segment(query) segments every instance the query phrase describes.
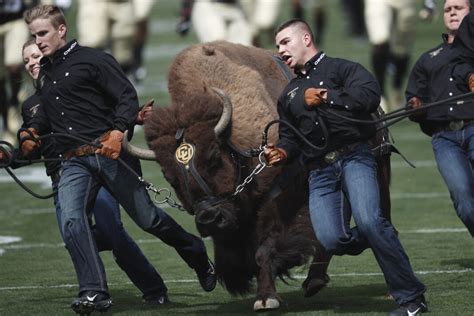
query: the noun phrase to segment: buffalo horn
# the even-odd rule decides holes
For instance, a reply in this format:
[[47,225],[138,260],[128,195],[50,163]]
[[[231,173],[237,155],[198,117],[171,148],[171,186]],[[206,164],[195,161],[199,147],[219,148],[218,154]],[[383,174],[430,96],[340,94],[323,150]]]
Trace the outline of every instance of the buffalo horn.
[[152,150],[148,149],[140,148],[129,143],[128,138],[128,131],[125,131],[123,138],[122,148],[127,152],[133,156],[138,158],[142,160],[152,160],[152,161],[156,160],[156,156],[154,152]]
[[223,103],[223,111],[221,116],[218,122],[214,128],[215,135],[218,137],[227,127],[231,119],[232,115],[232,105],[230,100],[226,93],[222,90],[218,88],[214,87],[210,88],[222,99]]

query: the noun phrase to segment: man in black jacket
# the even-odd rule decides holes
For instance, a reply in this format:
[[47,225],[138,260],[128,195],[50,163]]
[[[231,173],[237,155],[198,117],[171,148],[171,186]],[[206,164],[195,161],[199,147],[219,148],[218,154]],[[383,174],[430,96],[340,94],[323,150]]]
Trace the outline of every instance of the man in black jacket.
[[[463,23],[465,34],[460,34],[459,41],[455,40],[462,21],[470,22],[467,18],[471,8],[469,0],[444,0],[444,23],[447,31],[441,44],[421,55],[411,72],[406,92],[406,97],[410,108],[417,109],[422,109],[424,104],[435,102],[461,95],[474,90],[474,56],[472,32],[472,20],[470,24]],[[474,237],[474,180],[472,167],[474,162],[474,107],[469,103],[462,105],[455,105],[451,102],[435,107],[431,107],[412,116],[411,120],[419,123],[422,131],[431,137],[432,146],[439,170],[448,188],[458,216],[467,228],[470,234]],[[460,62],[462,56],[464,61]]]
[[[425,287],[415,276],[406,254],[391,225],[381,214],[375,159],[367,141],[376,133],[373,125],[353,123],[353,119],[368,120],[380,103],[380,88],[375,78],[359,64],[342,59],[332,58],[316,48],[311,30],[306,22],[297,19],[286,22],[277,29],[275,42],[280,56],[289,68],[294,69],[296,76],[284,90],[278,100],[278,110],[280,118],[297,128],[307,140],[298,137],[287,124],[279,124],[279,144],[265,148],[265,157],[270,165],[276,165],[292,159],[301,159],[309,171],[309,203],[311,220],[318,240],[328,253],[339,255],[357,255],[366,249],[371,248],[383,273],[391,294],[400,306],[389,315],[414,315],[428,310],[424,297]],[[351,214],[357,226],[350,228]]]
[[[119,202],[130,216],[140,227],[174,248],[190,267],[194,269],[204,290],[212,291],[217,283],[213,263],[208,259],[203,240],[187,232],[164,211],[153,204],[142,182],[119,161],[119,157],[140,176],[141,170],[139,161],[121,151],[121,143],[125,129],[132,131],[138,110],[138,102],[136,92],[113,57],[99,50],[80,46],[75,40],[66,42],[67,25],[63,13],[56,6],[42,5],[26,11],[25,20],[43,55],[40,75],[41,93],[41,104],[29,128],[29,135],[43,135],[47,133],[66,133],[92,141],[97,140],[103,145],[99,148],[66,138],[57,138],[55,146],[67,160],[63,163],[58,195],[62,210],[62,228],[66,245],[74,264],[79,282],[79,296],[71,306],[78,313],[103,310],[110,300],[103,265],[98,255],[96,245],[90,237],[87,216],[100,186],[105,186]],[[22,151],[29,155],[38,145],[37,141],[27,140],[22,143]],[[26,137],[28,133],[23,133],[21,137]]]

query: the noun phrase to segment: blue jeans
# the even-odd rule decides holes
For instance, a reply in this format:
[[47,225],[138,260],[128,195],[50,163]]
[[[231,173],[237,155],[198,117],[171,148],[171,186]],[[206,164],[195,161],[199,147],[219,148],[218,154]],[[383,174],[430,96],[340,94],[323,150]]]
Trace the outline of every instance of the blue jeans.
[[[119,206],[117,202],[106,189],[100,188],[92,212],[96,223],[92,227],[92,235],[99,251],[111,250],[114,256],[116,262],[134,284],[143,294],[143,299],[159,296],[167,293],[167,289],[161,277],[123,227],[121,219]],[[54,202],[59,226],[62,227],[61,222],[62,212],[61,207],[56,194],[54,194]],[[57,187],[57,183],[53,183],[53,187],[56,191]]]
[[[79,156],[63,162],[62,173],[58,188],[58,196],[62,211],[61,216],[62,231],[64,240],[73,262],[79,283],[79,293],[89,290],[107,292],[108,290],[103,265],[98,254],[98,248],[88,223],[88,219],[99,189],[103,186],[108,190],[136,223],[144,230],[159,238],[168,245],[172,246],[190,267],[196,269],[201,269],[207,265],[207,255],[203,240],[187,232],[170,217],[166,212],[154,205],[145,188],[138,178],[119,162],[99,155]],[[140,162],[123,151],[120,157],[137,173],[141,175]],[[110,225],[110,219],[105,219],[106,225]]]
[[447,186],[457,214],[468,230],[473,238],[474,236],[474,178],[473,174],[474,158],[474,123],[458,131],[439,132],[432,135],[432,145],[439,172],[440,172]]
[[[414,274],[408,258],[391,225],[381,214],[380,205],[379,191],[374,157],[367,144],[361,144],[353,153],[340,157],[337,161],[325,168],[312,170],[309,175],[310,215],[317,238],[323,246],[330,254],[341,255],[347,254],[356,256],[368,248],[371,248],[383,273],[391,294],[400,305],[414,299],[425,292],[425,287]],[[353,215],[356,226],[350,229],[350,219]]]

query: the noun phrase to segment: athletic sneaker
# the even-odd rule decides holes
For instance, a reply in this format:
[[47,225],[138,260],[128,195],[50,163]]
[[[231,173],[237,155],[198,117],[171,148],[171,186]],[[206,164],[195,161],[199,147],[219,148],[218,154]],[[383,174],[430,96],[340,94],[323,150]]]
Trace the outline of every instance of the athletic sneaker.
[[404,304],[400,305],[401,306],[397,309],[388,314],[388,316],[412,316],[427,312],[428,310],[424,295],[422,295],[411,301]]
[[150,305],[164,305],[170,303],[169,299],[167,295],[168,294],[163,294],[159,295],[155,295],[147,297],[143,300],[145,300],[145,304]]
[[86,314],[90,313],[94,311],[104,312],[108,310],[112,305],[112,300],[107,293],[92,291],[86,291],[76,299],[72,302],[71,307],[76,313],[81,314]]
[[217,276],[215,271],[215,267],[211,260],[208,259],[207,265],[206,265],[204,269],[200,270],[196,269],[196,273],[198,277],[201,286],[205,291],[209,292],[213,290],[216,286],[217,280]]

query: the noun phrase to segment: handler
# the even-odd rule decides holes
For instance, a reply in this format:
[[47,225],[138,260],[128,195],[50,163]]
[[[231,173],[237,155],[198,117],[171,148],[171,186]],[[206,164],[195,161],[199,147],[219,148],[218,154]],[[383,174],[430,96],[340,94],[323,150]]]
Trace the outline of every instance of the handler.
[[[277,165],[296,158],[299,154],[309,170],[309,203],[311,220],[318,240],[329,253],[337,255],[358,255],[367,248],[371,248],[382,271],[391,294],[400,306],[388,315],[414,315],[428,311],[424,296],[425,287],[415,276],[407,256],[395,233],[394,228],[381,214],[379,192],[376,173],[376,163],[367,141],[375,135],[375,127],[371,125],[358,125],[333,115],[331,111],[348,117],[368,120],[380,103],[380,88],[374,77],[359,64],[340,59],[332,58],[316,48],[310,28],[306,22],[296,19],[282,24],[277,30],[275,39],[279,54],[286,64],[295,71],[296,76],[283,91],[278,100],[279,118],[295,126],[314,146],[304,143],[285,123],[279,126],[279,142],[276,147],[271,145],[264,152],[269,165]],[[357,226],[350,229],[351,213]]]
[[[412,116],[411,120],[419,123],[422,131],[431,137],[432,146],[438,168],[449,190],[457,214],[470,233],[474,238],[474,178],[473,174],[474,152],[474,109],[471,104],[453,106],[448,103],[441,106],[431,108]],[[468,32],[469,21],[466,17],[470,11],[470,0],[445,0],[443,14],[447,34],[443,34],[443,43],[424,53],[417,61],[410,75],[406,95],[409,107],[414,109],[423,108],[424,104],[438,101],[463,94],[474,90],[474,51],[471,51],[471,64],[458,65],[456,75],[453,74],[453,64],[461,55],[468,59],[470,47],[473,41],[472,34],[465,34],[464,45],[459,47],[452,46],[462,21],[466,19],[465,32]]]
[[[119,157],[140,176],[141,170],[139,161],[120,150],[123,132],[129,128],[132,132],[138,109],[137,93],[113,57],[99,50],[80,46],[76,41],[66,42],[67,25],[63,14],[57,6],[44,5],[33,8],[25,13],[25,20],[36,43],[45,57],[41,61],[40,81],[42,85],[40,91],[41,104],[30,126],[30,132],[34,135],[43,135],[47,133],[66,133],[91,140],[99,139],[102,145],[100,149],[68,139],[57,139],[56,145],[66,159],[62,166],[62,173],[58,189],[58,195],[62,210],[62,229],[66,246],[73,260],[79,282],[79,296],[71,306],[77,313],[85,313],[100,309],[104,303],[110,300],[103,266],[93,241],[87,219],[99,188],[104,185],[140,227],[174,248],[190,267],[194,269],[204,290],[212,291],[217,283],[213,263],[208,259],[203,241],[199,238],[188,233],[165,212],[154,205],[141,181],[119,161]],[[30,154],[39,144],[31,140],[27,140],[22,143],[23,154]]]

